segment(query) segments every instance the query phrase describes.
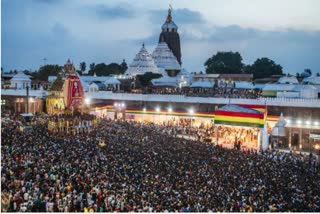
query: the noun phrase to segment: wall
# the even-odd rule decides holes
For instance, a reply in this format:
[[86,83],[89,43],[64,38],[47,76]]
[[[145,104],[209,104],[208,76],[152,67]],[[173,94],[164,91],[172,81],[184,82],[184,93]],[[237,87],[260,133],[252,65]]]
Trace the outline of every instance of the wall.
[[93,99],[119,100],[124,101],[136,101],[159,102],[163,102],[190,103],[197,104],[195,103],[210,104],[252,104],[272,106],[283,106],[313,108],[313,107],[320,108],[320,99],[305,99],[283,98],[270,98],[248,99],[240,99],[232,98],[228,99],[224,98],[216,98],[194,97],[189,97],[182,95],[169,95],[147,94],[141,94],[119,93],[115,93],[108,91],[102,91],[95,93],[89,93],[91,92],[86,93],[86,97]]

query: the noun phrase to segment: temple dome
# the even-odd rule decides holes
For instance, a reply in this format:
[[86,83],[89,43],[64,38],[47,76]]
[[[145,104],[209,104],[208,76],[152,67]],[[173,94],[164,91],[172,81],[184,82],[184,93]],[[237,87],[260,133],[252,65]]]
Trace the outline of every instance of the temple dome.
[[138,52],[133,60],[133,61],[129,66],[128,70],[126,71],[126,75],[132,76],[141,75],[142,75],[148,72],[157,73],[163,74],[157,67],[152,57],[148,52],[144,46],[144,43],[143,45],[139,52]]
[[166,30],[169,32],[172,31],[173,28],[176,32],[178,28],[178,26],[172,21],[168,23],[166,22],[164,23],[161,28],[162,28],[163,31],[167,31]]
[[165,42],[160,42],[153,52],[152,55],[152,57],[158,68],[163,68],[166,70],[180,70],[181,68],[176,58],[168,46]]
[[178,27],[172,20],[171,12],[172,10],[171,5],[170,8],[168,10],[168,14],[165,22],[162,26],[162,31],[171,32],[177,32]]
[[27,75],[22,72],[18,72],[16,75],[15,74],[11,80],[20,81],[31,81],[30,76]]
[[27,86],[30,87],[31,87],[31,81],[30,76],[27,75],[22,72],[20,72],[18,73],[12,77],[11,81],[10,79],[10,84],[11,88],[21,89],[25,89]]

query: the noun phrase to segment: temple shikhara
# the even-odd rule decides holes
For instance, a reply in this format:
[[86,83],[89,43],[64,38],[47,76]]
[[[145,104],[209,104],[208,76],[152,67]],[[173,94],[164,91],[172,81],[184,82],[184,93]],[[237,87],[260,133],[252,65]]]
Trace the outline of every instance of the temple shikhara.
[[[63,73],[58,75],[57,79],[53,83],[46,99],[46,107],[47,113],[51,115],[54,114],[59,114],[63,113],[67,109],[73,111],[82,108],[84,99],[84,93],[81,81],[77,74],[73,65],[69,59],[64,66]],[[65,77],[65,79],[62,78]]]
[[181,57],[180,39],[177,29],[178,31],[178,26],[176,25],[172,19],[172,14],[171,16],[172,10],[171,4],[168,10],[168,14],[165,23],[161,26],[162,31],[159,38],[159,43],[165,42],[172,51],[174,55],[178,61],[180,65],[182,64]]
[[172,19],[172,9],[170,6],[168,13],[165,23],[162,25],[161,30],[162,30],[159,37],[159,41],[157,46],[154,50],[152,54],[150,54],[145,47],[145,44],[143,44],[141,49],[136,55],[125,74],[129,76],[133,77],[137,75],[142,75],[148,72],[157,73],[161,74],[163,76],[176,77],[181,70],[181,63],[182,65],[181,57],[180,38],[178,32],[178,28]]

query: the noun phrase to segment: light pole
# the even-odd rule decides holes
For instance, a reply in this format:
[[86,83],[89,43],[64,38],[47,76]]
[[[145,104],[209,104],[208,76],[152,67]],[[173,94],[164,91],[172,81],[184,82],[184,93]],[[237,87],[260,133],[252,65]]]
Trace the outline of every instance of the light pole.
[[28,115],[29,111],[29,85],[27,85],[26,88],[27,104],[26,112]]
[[[157,113],[158,114],[159,114],[161,110],[160,107],[156,107],[156,109],[155,109]],[[154,124],[155,122],[155,114],[154,116]]]
[[85,98],[85,103],[88,109],[90,115],[90,106],[91,100],[89,98]]
[[122,113],[122,119],[126,120],[125,119],[124,113],[125,107],[125,103],[116,103],[118,102],[114,103],[115,112],[115,116],[117,120],[116,114],[117,116],[118,112]]
[[317,144],[314,146],[315,148],[318,152],[319,157],[320,159],[320,145],[318,144]]
[[191,116],[191,129],[193,125],[193,118],[194,112],[193,108],[191,108],[189,109],[189,113]]
[[[172,107],[168,107],[168,112],[167,116],[170,116],[173,110],[172,111]],[[167,117],[168,122],[167,120],[168,123],[169,121],[169,117]]]
[[143,121],[144,124],[146,110],[146,107],[144,107],[143,110],[143,115],[142,113],[143,117],[142,119]]

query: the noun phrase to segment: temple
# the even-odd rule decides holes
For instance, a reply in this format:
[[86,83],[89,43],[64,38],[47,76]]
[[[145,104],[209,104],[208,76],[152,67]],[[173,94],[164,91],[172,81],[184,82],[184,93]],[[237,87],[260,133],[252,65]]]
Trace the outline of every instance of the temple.
[[136,55],[125,74],[129,76],[143,75],[144,74],[148,72],[154,73],[158,73],[164,75],[166,75],[164,71],[164,70],[159,69],[156,65],[152,57],[148,52],[146,49],[144,44],[143,44],[141,49],[140,50]]
[[172,21],[171,10],[172,12],[171,6],[168,11],[168,14],[165,22],[162,26],[162,31],[160,34],[159,39],[159,43],[165,42],[173,53],[180,65],[182,64],[181,60],[181,56],[180,39],[179,35],[177,31],[178,30],[178,26]]
[[166,20],[166,21],[162,26],[162,31],[160,35],[159,42],[157,46],[151,55],[149,54],[144,45],[136,55],[125,74],[126,76],[133,77],[137,75],[142,75],[148,72],[156,73],[160,74],[164,76],[176,77],[181,70],[181,57],[180,40],[179,35],[177,31],[178,27],[172,20],[171,12],[171,8],[170,6]]
[[163,69],[166,71],[169,76],[175,76],[180,72],[181,68],[180,64],[179,63],[173,53],[165,42],[160,42],[155,49],[152,54],[152,57],[158,68]]

